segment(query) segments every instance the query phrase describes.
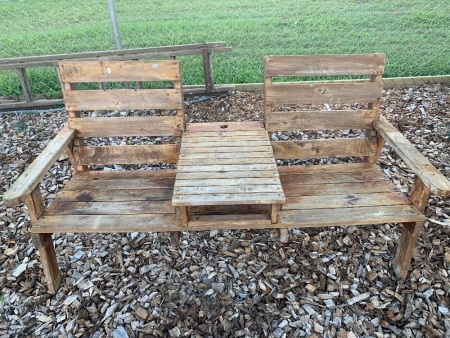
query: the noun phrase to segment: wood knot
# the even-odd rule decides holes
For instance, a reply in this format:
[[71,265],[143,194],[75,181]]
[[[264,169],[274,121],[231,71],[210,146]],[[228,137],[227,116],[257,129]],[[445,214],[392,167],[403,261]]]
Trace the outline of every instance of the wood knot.
[[324,87],[317,87],[319,88],[315,88],[314,91],[317,94],[321,94],[323,95],[327,93],[329,91]]

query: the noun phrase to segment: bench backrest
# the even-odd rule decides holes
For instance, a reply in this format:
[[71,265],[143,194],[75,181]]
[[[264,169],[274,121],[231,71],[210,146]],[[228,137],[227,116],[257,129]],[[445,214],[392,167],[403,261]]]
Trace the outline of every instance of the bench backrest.
[[[180,62],[176,60],[165,60],[163,61],[71,61],[59,63],[59,74],[65,103],[69,117],[68,121],[69,127],[77,130],[73,151],[75,166],[81,171],[87,165],[171,163],[178,163],[179,151],[179,143],[177,138],[182,134],[185,124]],[[161,143],[161,138],[139,145],[85,145],[85,138],[134,137],[167,137],[173,143],[155,144],[151,143]],[[95,84],[94,89],[86,89],[87,84]],[[115,114],[108,114],[104,111],[115,111]],[[135,110],[144,110],[137,114]],[[124,143],[123,140],[115,143]]]
[[[266,56],[265,61],[265,124],[268,132],[288,132],[282,134],[283,138],[272,142],[275,158],[282,159],[326,158],[333,157],[362,157],[367,159],[375,155],[377,143],[372,131],[373,121],[381,118],[379,109],[382,92],[382,76],[385,58],[385,54],[369,54],[365,55],[332,55]],[[329,139],[333,133],[324,131],[351,130],[363,130],[358,137],[344,137]],[[287,82],[288,77],[294,77],[294,82]],[[296,134],[296,140],[289,132]],[[328,81],[320,80],[328,77]]]

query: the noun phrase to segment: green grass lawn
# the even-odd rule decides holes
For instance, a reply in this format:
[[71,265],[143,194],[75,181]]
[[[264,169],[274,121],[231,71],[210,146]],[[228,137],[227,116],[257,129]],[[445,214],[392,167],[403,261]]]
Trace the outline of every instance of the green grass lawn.
[[[124,48],[129,48],[213,41],[224,41],[235,48],[233,52],[213,56],[215,83],[241,83],[262,82],[263,56],[270,54],[302,54],[383,52],[387,54],[386,77],[450,74],[450,29],[450,0],[420,0],[326,0],[319,2],[311,0],[234,0],[220,1],[194,0],[190,1],[116,0],[116,7]],[[20,1],[0,1],[0,57],[11,57],[115,49],[106,1],[24,0]],[[35,69],[30,72],[35,93],[43,92],[52,97],[59,95],[59,87],[54,69]],[[183,61],[184,84],[200,84],[203,77],[200,57],[185,57]],[[0,71],[0,96],[17,95],[20,91],[20,85],[14,72]]]

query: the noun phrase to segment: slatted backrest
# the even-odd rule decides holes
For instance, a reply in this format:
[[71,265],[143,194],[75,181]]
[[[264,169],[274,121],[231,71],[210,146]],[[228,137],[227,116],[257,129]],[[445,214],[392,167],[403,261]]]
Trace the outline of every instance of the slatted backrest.
[[[178,162],[179,144],[104,146],[85,146],[84,138],[137,137],[174,136],[181,137],[185,124],[180,62],[176,60],[157,61],[69,61],[59,63],[59,74],[66,106],[69,116],[68,126],[77,130],[77,137],[74,144],[73,155],[77,169],[82,170],[88,165],[112,164],[173,163]],[[84,112],[95,111],[117,111],[125,111],[125,117],[120,116],[98,117],[99,113],[86,116]],[[136,110],[151,111],[155,114],[142,114],[145,116],[128,116],[127,112]],[[96,89],[82,89],[82,84],[96,83]],[[167,112],[164,114],[156,114],[159,110]]]
[[[379,109],[382,92],[382,76],[384,69],[385,54],[368,54],[366,55],[323,55],[269,56],[265,57],[265,125],[269,133],[276,132],[309,131],[364,129],[368,137],[327,139],[272,141],[276,159],[320,158],[356,156],[369,157],[375,155],[376,147],[376,140],[371,133],[373,121],[379,119],[380,115]],[[282,82],[284,77],[295,77],[295,82]],[[333,105],[342,105],[346,107],[333,110]],[[340,77],[351,76],[351,80],[344,80]],[[322,80],[314,81],[318,79],[332,78],[335,80]],[[359,104],[357,108],[350,104]],[[284,109],[288,104],[290,109]]]

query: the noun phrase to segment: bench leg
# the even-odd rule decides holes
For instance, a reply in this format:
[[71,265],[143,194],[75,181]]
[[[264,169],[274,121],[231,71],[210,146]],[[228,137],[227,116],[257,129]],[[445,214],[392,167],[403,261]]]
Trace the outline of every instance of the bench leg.
[[394,271],[397,277],[401,280],[405,279],[409,269],[410,264],[413,254],[416,240],[420,234],[423,224],[423,222],[418,222],[416,223],[404,223],[396,253],[395,257],[393,261],[393,265]]
[[58,265],[54,245],[53,246],[52,234],[32,234],[32,240],[34,245],[36,249],[38,249],[43,267],[44,273],[47,283],[49,293],[55,294],[60,285],[61,279],[61,274]]

